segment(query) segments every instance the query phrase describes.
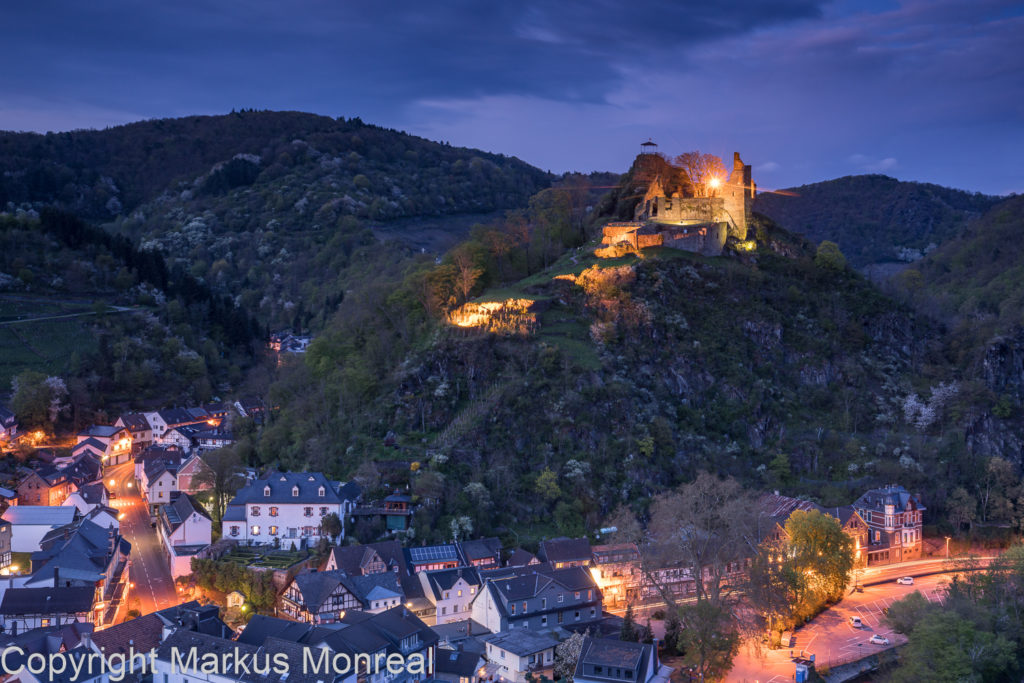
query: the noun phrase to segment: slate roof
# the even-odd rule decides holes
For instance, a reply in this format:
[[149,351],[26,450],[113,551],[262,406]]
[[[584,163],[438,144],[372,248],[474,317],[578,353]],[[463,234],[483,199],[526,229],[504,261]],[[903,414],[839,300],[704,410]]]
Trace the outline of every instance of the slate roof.
[[119,535],[116,530],[106,529],[91,521],[82,519],[73,524],[48,532],[40,542],[41,550],[31,554],[33,572],[29,583],[53,580],[54,571],[59,570],[60,580],[97,581],[103,577],[111,558],[111,533],[116,538],[118,551],[125,554],[130,552],[131,545]]
[[362,545],[334,546],[331,551],[336,567],[350,575],[363,574],[363,568],[371,562],[375,553],[392,572],[397,565],[399,577],[405,577],[409,575],[403,548],[397,541],[391,540]]
[[589,542],[586,538],[569,539],[565,537],[561,537],[541,542],[538,554],[539,558],[545,561],[554,563],[559,562],[569,562],[573,561],[589,563],[593,554]]
[[94,437],[90,437],[75,444],[72,448],[72,452],[75,456],[84,451],[91,450],[100,453],[105,453],[108,447],[106,444]]
[[206,419],[205,414],[197,417],[190,410],[182,408],[172,408],[158,411],[159,418],[164,421],[167,426],[170,427],[198,422]]
[[[643,683],[652,675],[658,673],[648,671],[652,656],[651,645],[604,638],[585,637],[577,663],[574,678],[589,680],[595,678],[601,678],[618,681],[622,679],[615,677],[584,673],[584,666],[588,664],[616,668],[620,668],[635,672],[631,680]],[[656,656],[654,662],[657,669]]]
[[151,427],[145,415],[140,413],[125,413],[120,416],[119,421],[123,423],[126,429],[133,431],[143,431],[150,430]]
[[4,428],[9,428],[17,424],[16,416],[13,412],[4,406],[0,404],[0,425]]
[[424,577],[434,597],[435,601],[443,599],[443,591],[450,590],[460,578],[471,586],[480,586],[482,582],[479,572],[474,567],[460,567],[449,569],[433,570],[424,573]]
[[601,599],[600,591],[590,572],[581,566],[554,570],[545,565],[534,565],[527,571],[516,571],[510,574],[507,570],[495,570],[494,574],[504,573],[506,576],[491,578],[485,583],[485,589],[491,591],[497,607],[501,613],[505,615],[505,606],[508,602],[526,600],[534,597],[553,584],[569,591],[595,590],[594,599],[579,604],[589,604]]
[[474,676],[482,662],[481,654],[474,652],[465,652],[449,650],[438,650],[435,659],[435,672],[462,677],[469,679]]
[[[238,491],[228,505],[242,505],[250,503],[271,504],[276,503],[281,504],[322,503],[337,504],[342,502],[337,483],[329,481],[322,473],[294,472],[275,472],[255,481]],[[324,497],[319,496],[319,486],[325,487]],[[298,496],[293,496],[293,489],[298,486]],[[269,485],[270,495],[265,495],[265,489]]]
[[890,485],[885,487],[869,490],[857,499],[853,504],[853,508],[879,511],[883,511],[886,505],[894,505],[897,511],[902,511],[909,508],[913,510],[922,511],[926,509],[920,502],[918,498],[899,485]]
[[209,515],[203,506],[192,496],[184,492],[172,492],[170,502],[160,508],[160,517],[168,534],[174,533],[194,512],[210,520]]
[[79,487],[78,493],[87,504],[94,505],[102,505],[104,499],[108,499],[109,495],[106,488],[102,482],[95,482]]
[[326,599],[341,585],[365,606],[369,607],[369,601],[375,599],[379,600],[396,594],[400,599],[403,594],[398,579],[393,572],[388,572],[366,575],[348,576],[342,571],[309,572],[296,575],[294,582],[303,599],[306,609],[311,612],[317,612]]
[[123,429],[122,428],[109,425],[92,425],[78,433],[81,436],[86,436],[104,438],[112,438]]
[[558,645],[558,641],[551,637],[528,629],[515,629],[483,637],[486,642],[519,656],[527,656]]
[[170,453],[165,457],[152,457],[144,460],[143,468],[145,475],[147,481],[152,482],[160,476],[166,471],[176,476],[184,462],[184,453],[180,451]]
[[464,541],[458,545],[466,562],[471,564],[475,560],[481,560],[494,558],[499,565],[502,546],[501,541],[496,537],[487,538]]
[[10,617],[21,615],[48,614],[70,614],[87,613],[91,610],[95,589],[91,586],[73,587],[11,588],[6,590],[0,603],[0,614]]
[[506,564],[508,567],[525,566],[538,559],[533,554],[521,548],[516,548],[510,555]]
[[61,527],[70,523],[74,520],[78,510],[72,506],[50,506],[28,505],[16,505],[8,508],[0,518],[14,525],[49,525],[55,527]]
[[269,637],[299,642],[303,640],[315,627],[306,623],[296,622],[258,614],[251,618],[237,638],[237,642],[259,646]]

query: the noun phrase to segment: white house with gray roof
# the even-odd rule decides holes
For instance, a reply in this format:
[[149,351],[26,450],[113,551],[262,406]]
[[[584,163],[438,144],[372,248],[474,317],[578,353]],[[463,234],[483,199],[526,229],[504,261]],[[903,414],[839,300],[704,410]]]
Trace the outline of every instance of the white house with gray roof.
[[435,624],[442,624],[469,619],[472,613],[471,604],[483,584],[476,567],[459,567],[452,569],[446,569],[420,572],[416,576],[422,585],[426,598],[435,605]]
[[200,551],[209,546],[212,541],[212,520],[204,508],[191,495],[181,492],[174,492],[169,503],[160,507],[158,530],[171,571],[172,579],[191,573],[191,559]]
[[400,605],[405,597],[397,576],[392,572],[364,575],[350,576],[341,571],[312,571],[296,575],[283,594],[281,600],[281,608],[284,613],[297,620],[317,624],[334,623],[340,621],[348,610],[359,610],[371,613],[379,613]]
[[545,672],[550,680],[554,661],[554,652],[559,642],[550,636],[526,630],[512,630],[484,637],[486,644],[486,655],[494,670],[497,680],[515,683],[526,683],[528,673],[538,677]]
[[551,569],[549,564],[538,565],[487,572],[486,581],[471,604],[471,619],[496,633],[513,629],[528,628],[535,631],[549,631],[558,628],[579,630],[603,620],[602,593],[588,570],[581,567]]
[[52,531],[70,524],[79,516],[77,509],[73,506],[27,506],[20,505],[8,507],[1,518],[11,525],[11,552],[39,552],[42,539]]
[[258,479],[239,491],[227,506],[223,520],[223,536],[245,544],[273,544],[277,542],[284,548],[314,544],[322,537],[321,520],[329,514],[336,514],[342,522],[341,540],[345,535],[344,522],[355,507],[361,491],[355,482],[343,483],[328,480],[322,473],[292,472],[285,473],[275,472]]

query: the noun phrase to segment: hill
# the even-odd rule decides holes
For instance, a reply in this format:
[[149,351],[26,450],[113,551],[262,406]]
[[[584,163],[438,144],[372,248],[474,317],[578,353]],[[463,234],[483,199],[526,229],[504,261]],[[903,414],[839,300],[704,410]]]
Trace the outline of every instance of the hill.
[[854,267],[861,269],[874,264],[910,262],[959,234],[971,219],[980,215],[1000,200],[999,198],[947,188],[931,184],[899,181],[885,175],[860,175],[789,188],[779,193],[760,193],[754,208],[787,229],[800,234],[816,243],[827,240],[836,242]]
[[[0,133],[0,206],[11,212],[36,210],[43,205],[56,205],[130,238],[136,245],[160,251],[170,266],[185,266],[193,277],[222,293],[230,293],[248,312],[272,326],[317,327],[359,278],[346,278],[353,260],[376,262],[369,269],[388,268],[420,249],[424,230],[432,232],[428,244],[445,247],[467,235],[470,226],[505,210],[524,206],[531,195],[551,184],[551,176],[516,159],[435,142],[360,122],[293,112],[244,111],[222,116],[199,116],[141,122],[104,130],[46,134]],[[419,221],[430,224],[421,231]]]

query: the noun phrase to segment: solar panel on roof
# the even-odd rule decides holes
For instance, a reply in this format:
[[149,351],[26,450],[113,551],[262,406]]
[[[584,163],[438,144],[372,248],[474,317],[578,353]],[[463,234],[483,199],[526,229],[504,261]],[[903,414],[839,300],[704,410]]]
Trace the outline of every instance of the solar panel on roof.
[[454,546],[447,545],[445,546],[436,546],[416,547],[410,549],[410,556],[415,564],[436,560],[452,560],[456,559],[455,549]]

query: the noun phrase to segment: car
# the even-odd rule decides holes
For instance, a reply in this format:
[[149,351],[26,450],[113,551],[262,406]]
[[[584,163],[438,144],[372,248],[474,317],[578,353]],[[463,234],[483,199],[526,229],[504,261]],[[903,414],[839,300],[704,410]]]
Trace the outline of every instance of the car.
[[849,619],[849,624],[855,628],[862,628],[863,624],[861,618],[858,616],[851,616]]
[[904,576],[906,577],[901,577],[897,579],[896,583],[903,585],[914,585],[914,578],[910,576]]
[[870,644],[885,646],[891,645],[889,639],[879,634],[873,634],[869,639]]

